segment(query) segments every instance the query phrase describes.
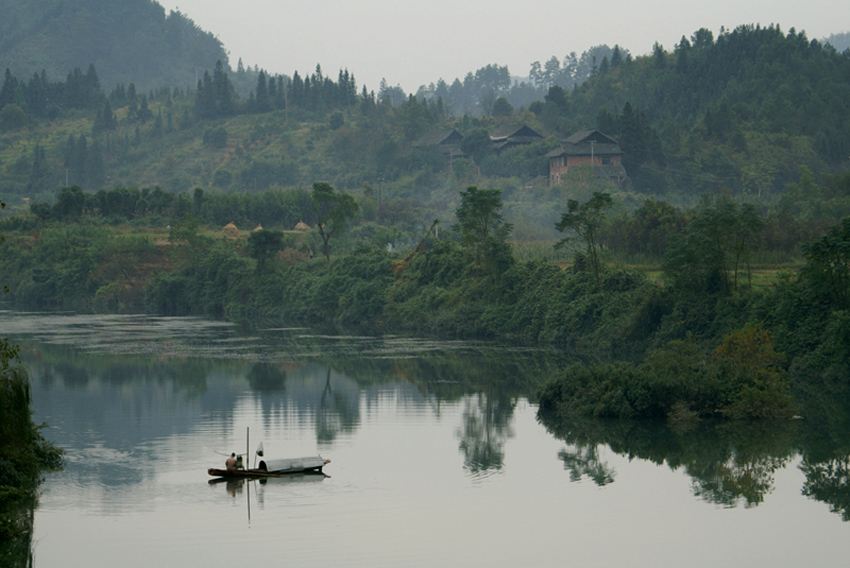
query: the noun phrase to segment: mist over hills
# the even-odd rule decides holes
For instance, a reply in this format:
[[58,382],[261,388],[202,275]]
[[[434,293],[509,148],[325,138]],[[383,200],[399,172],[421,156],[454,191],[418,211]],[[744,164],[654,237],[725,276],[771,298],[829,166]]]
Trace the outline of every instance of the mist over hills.
[[850,32],[839,33],[833,34],[826,38],[824,38],[824,42],[827,42],[833,46],[838,52],[843,52],[846,50],[850,49]]
[[227,54],[222,44],[214,35],[199,28],[191,19],[179,12],[166,13],[161,5],[151,0],[0,0],[0,70],[10,69],[13,74],[25,80],[44,69],[51,80],[62,80],[75,68],[85,70],[93,63],[104,89],[110,90],[118,83],[133,83],[142,91],[164,86],[185,88],[194,85],[205,70],[213,69],[219,59],[227,64]]
[[[63,189],[74,184],[91,193],[105,188],[156,187],[173,194],[195,191],[250,193],[308,187],[317,180],[364,194],[381,191],[384,210],[392,199],[400,213],[422,206],[451,209],[459,187],[478,184],[498,188],[522,203],[532,187],[546,193],[550,151],[576,132],[596,128],[619,141],[630,182],[626,190],[679,202],[692,202],[705,193],[725,193],[760,200],[779,200],[788,185],[801,181],[800,166],[817,176],[844,173],[850,151],[850,51],[840,50],[848,34],[835,34],[822,43],[794,30],[747,25],[715,35],[704,27],[682,38],[670,52],[657,43],[650,54],[636,56],[617,46],[597,45],[582,53],[532,62],[528,79],[516,79],[504,65],[488,65],[450,83],[441,79],[410,94],[384,81],[376,91],[358,83],[347,69],[288,76],[228,63],[222,43],[178,12],[168,14],[153,0],[83,0],[74,4],[60,0],[30,0],[21,5],[1,0],[0,69],[10,68],[0,85],[0,189],[11,210],[24,210],[28,203],[52,203]],[[499,129],[525,126],[540,134],[540,140],[501,152],[493,151],[490,136]],[[467,143],[447,160],[438,149],[418,145],[424,134],[455,129]],[[44,68],[49,78],[30,78]],[[532,225],[552,226],[548,218]]]

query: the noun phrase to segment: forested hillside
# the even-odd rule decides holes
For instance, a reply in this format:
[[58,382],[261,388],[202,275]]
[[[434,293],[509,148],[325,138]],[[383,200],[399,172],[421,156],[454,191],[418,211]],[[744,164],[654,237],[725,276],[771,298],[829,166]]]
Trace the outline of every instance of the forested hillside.
[[50,80],[61,80],[75,68],[86,69],[93,63],[105,89],[112,89],[118,83],[133,83],[142,90],[167,86],[185,88],[193,84],[205,69],[212,69],[218,59],[227,62],[227,55],[220,41],[213,35],[198,28],[191,19],[178,12],[165,13],[164,8],[154,0],[0,0],[0,71],[8,68],[16,76],[25,81],[45,70]]
[[[250,75],[244,68],[232,73],[222,60],[201,71],[196,85],[143,90],[131,81],[106,89],[98,67],[74,68],[64,80],[44,74],[28,79],[7,72],[0,90],[0,187],[12,209],[20,211],[35,202],[52,203],[63,187],[77,185],[89,194],[103,188],[158,188],[166,193],[187,194],[200,187],[208,194],[248,193],[308,187],[318,179],[355,193],[367,204],[362,214],[386,222],[403,218],[425,224],[436,215],[452,215],[459,189],[475,184],[503,190],[506,214],[519,238],[553,238],[557,211],[567,197],[589,197],[594,190],[609,191],[628,210],[639,206],[644,195],[679,204],[695,204],[702,193],[727,194],[758,203],[760,208],[835,220],[848,213],[848,197],[836,175],[847,169],[850,145],[850,56],[792,30],[785,32],[776,27],[743,26],[717,35],[701,28],[669,50],[657,44],[652,54],[634,57],[617,47],[596,46],[581,56],[532,64],[530,83],[512,83],[507,68],[488,64],[443,93],[445,82],[410,95],[384,83],[377,93],[359,84],[347,68],[329,74],[318,65],[310,74],[273,75],[257,69],[249,96],[239,97],[235,84]],[[620,186],[579,171],[556,187],[548,187],[548,152],[576,131],[597,128],[618,140],[629,181]],[[541,138],[496,152],[489,137],[499,129],[529,125]],[[463,135],[463,143],[451,156],[417,141],[427,133],[453,129]],[[814,212],[805,202],[810,187],[823,187],[831,202]]]
[[565,135],[594,122],[603,130],[619,138],[628,155],[633,181],[644,190],[693,193],[725,191],[762,197],[778,193],[795,178],[798,166],[805,165],[814,171],[826,171],[847,166],[850,153],[850,108],[846,103],[850,94],[850,55],[791,30],[786,34],[776,27],[743,26],[715,37],[703,28],[688,38],[684,36],[670,53],[657,43],[653,53],[628,63],[602,60],[595,79],[587,82],[572,93],[550,92],[540,113],[546,125]]

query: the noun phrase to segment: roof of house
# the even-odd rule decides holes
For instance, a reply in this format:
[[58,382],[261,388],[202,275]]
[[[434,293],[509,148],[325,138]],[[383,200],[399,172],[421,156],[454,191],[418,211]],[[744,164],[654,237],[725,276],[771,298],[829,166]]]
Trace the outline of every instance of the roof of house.
[[586,130],[579,131],[563,141],[572,144],[588,143],[591,141],[598,143],[612,143],[616,145],[617,141],[596,129]]
[[464,137],[454,129],[435,131],[427,133],[418,140],[412,144],[415,146],[427,146],[446,145],[459,144]]
[[618,155],[622,155],[623,153],[617,141],[597,130],[587,130],[578,132],[561,142],[560,146],[547,154],[546,157],[553,158],[563,156]]
[[490,138],[493,142],[497,142],[510,139],[539,139],[543,137],[538,133],[526,125],[514,126],[506,126],[498,128],[490,134]]
[[544,138],[532,129],[525,125],[520,126],[502,127],[497,129],[489,135],[494,148],[497,152],[507,148],[519,145],[532,143]]

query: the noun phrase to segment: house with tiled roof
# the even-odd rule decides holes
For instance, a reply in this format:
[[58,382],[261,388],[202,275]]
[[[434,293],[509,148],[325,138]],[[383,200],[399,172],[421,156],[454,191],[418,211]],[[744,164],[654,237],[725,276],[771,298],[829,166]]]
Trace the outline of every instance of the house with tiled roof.
[[445,158],[447,164],[451,165],[453,159],[463,155],[460,149],[460,146],[464,136],[454,129],[428,132],[412,144],[412,146],[421,150],[428,150],[437,149]]
[[429,132],[413,143],[413,147],[438,147],[442,149],[448,149],[459,148],[464,137],[458,131],[454,129],[449,130],[442,130]]
[[497,129],[489,135],[493,144],[493,148],[496,153],[500,153],[505,150],[519,145],[532,143],[544,138],[541,135],[526,125],[512,126],[502,127]]
[[624,182],[628,177],[622,163],[623,153],[617,141],[598,130],[589,130],[579,131],[561,142],[559,147],[545,155],[550,159],[549,178],[549,186],[559,184],[570,168],[577,166],[591,166],[596,175],[620,183]]

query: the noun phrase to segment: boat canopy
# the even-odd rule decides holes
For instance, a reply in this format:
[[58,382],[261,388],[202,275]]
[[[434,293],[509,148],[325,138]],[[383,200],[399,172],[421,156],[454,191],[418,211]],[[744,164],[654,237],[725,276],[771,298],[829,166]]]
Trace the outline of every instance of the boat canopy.
[[315,469],[323,467],[326,461],[320,456],[313,456],[309,457],[282,459],[272,459],[260,460],[259,467],[260,471],[277,472],[300,471]]

